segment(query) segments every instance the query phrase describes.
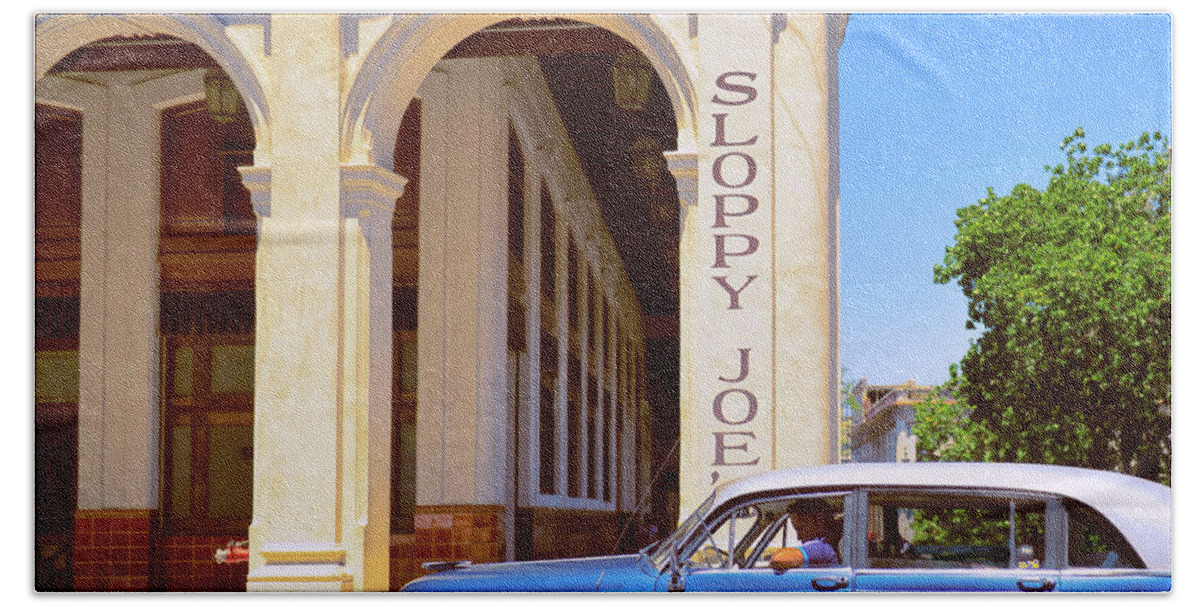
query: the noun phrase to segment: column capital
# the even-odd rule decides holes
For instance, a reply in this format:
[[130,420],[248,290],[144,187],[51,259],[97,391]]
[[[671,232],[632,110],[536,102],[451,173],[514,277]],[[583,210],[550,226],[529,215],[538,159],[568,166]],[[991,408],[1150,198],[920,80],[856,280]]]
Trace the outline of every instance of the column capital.
[[271,181],[271,166],[240,166],[236,168],[242,177],[242,182],[251,195],[251,202],[254,212],[259,218],[270,217]]
[[667,151],[662,154],[667,162],[668,168],[676,180],[678,194],[681,206],[695,206],[698,201],[697,197],[698,189],[698,154],[694,151]]
[[376,219],[372,216],[386,216],[389,221],[394,210],[395,201],[403,194],[407,179],[395,173],[373,164],[340,166],[341,208],[342,217],[348,218],[354,217]]

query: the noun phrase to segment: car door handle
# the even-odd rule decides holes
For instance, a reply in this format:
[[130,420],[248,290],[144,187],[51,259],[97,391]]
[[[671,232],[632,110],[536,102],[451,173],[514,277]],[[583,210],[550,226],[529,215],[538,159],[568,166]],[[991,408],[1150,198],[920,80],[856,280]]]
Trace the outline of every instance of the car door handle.
[[812,579],[811,583],[814,590],[821,591],[832,591],[848,587],[850,581],[845,577],[819,577]]
[[1051,579],[1043,578],[1041,579],[1018,579],[1017,583],[1018,587],[1021,591],[1033,592],[1044,591],[1052,591],[1055,586],[1055,582]]

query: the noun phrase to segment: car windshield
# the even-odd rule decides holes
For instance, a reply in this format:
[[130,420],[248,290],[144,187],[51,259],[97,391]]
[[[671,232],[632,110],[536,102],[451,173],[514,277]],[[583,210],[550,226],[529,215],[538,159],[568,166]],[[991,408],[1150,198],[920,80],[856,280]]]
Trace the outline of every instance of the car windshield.
[[700,504],[685,521],[681,522],[671,535],[656,545],[652,545],[648,555],[650,560],[660,572],[669,563],[671,556],[677,549],[692,533],[711,509],[715,500],[715,493],[713,493]]

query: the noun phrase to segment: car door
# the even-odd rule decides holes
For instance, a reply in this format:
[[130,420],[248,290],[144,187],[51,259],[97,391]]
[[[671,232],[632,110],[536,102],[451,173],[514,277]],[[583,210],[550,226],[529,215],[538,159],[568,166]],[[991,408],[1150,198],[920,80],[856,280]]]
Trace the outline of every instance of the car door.
[[1171,572],[1149,570],[1118,529],[1102,515],[1089,507],[1076,501],[1067,500],[1064,505],[1066,514],[1066,557],[1060,576],[1059,589],[1063,591],[1102,592],[1137,591],[1171,591]]
[[716,521],[715,526],[705,531],[705,537],[692,551],[683,568],[680,586],[686,591],[714,592],[719,591],[745,592],[804,591],[836,592],[851,590],[852,572],[847,553],[838,549],[838,562],[775,571],[770,565],[770,557],[777,550],[798,545],[800,541],[788,520],[788,507],[800,503],[826,505],[837,526],[830,537],[844,537],[847,525],[845,517],[848,492],[829,492],[770,498],[740,505]]
[[1052,591],[1058,586],[1058,572],[1050,567],[1055,555],[1047,559],[1047,536],[1056,539],[1058,533],[1047,517],[1047,504],[1052,510],[1058,506],[1043,497],[1014,493],[905,489],[864,491],[858,516],[866,523],[864,533],[855,539],[862,557],[854,578],[854,589],[858,591],[989,591]]

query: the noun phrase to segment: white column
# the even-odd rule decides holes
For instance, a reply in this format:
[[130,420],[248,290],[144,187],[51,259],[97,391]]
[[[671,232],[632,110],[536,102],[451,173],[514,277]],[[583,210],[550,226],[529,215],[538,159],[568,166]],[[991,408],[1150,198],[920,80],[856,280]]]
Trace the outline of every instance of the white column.
[[507,129],[499,68],[489,69],[489,60],[451,60],[440,62],[422,84],[422,150],[419,230],[420,248],[419,326],[418,330],[417,505],[505,504],[510,474],[504,469],[507,458],[506,346],[507,278],[505,157]]
[[158,242],[160,208],[159,171],[161,109],[203,98],[202,72],[190,71],[148,79],[145,73],[96,73],[90,83],[49,76],[36,84],[37,101],[77,109],[83,114],[79,440],[78,509],[157,509],[158,502],[159,345],[158,336],[159,291]]
[[[256,256],[256,337],[254,517],[250,529],[251,562],[246,588],[252,591],[333,591],[353,588],[357,582],[347,566],[341,477],[353,474],[356,462],[338,451],[346,415],[342,382],[356,382],[356,374],[343,378],[343,355],[340,351],[343,328],[343,232],[341,215],[338,134],[340,63],[337,15],[276,15],[271,17],[272,51],[266,62],[270,77],[266,93],[272,109],[272,136],[269,216],[260,218],[259,245]],[[266,208],[260,197],[257,209]]]
[[[663,153],[670,171],[675,178],[679,200],[679,266],[679,294],[680,454],[680,511],[676,517],[686,517],[711,485],[705,482],[698,462],[686,463],[683,454],[695,454],[704,449],[705,439],[688,426],[699,426],[696,417],[702,405],[694,372],[703,361],[703,348],[712,348],[703,343],[705,322],[699,311],[698,301],[703,290],[708,288],[704,281],[711,281],[705,262],[701,257],[701,238],[707,238],[703,220],[698,213],[698,155],[693,149]],[[643,426],[641,412],[645,406],[637,392],[638,370],[635,366],[631,371],[631,402],[634,413],[634,424],[641,428],[641,437],[648,437],[647,427]],[[651,475],[644,470],[648,467],[640,466],[633,472],[635,485],[649,480]],[[640,445],[634,445],[634,451],[640,461],[643,456]],[[639,497],[652,490],[640,486],[638,492]],[[690,491],[686,488],[690,484],[696,488]]]
[[[395,201],[403,192],[405,178],[373,165],[341,167],[344,256],[342,281],[346,303],[343,307],[344,398],[347,411],[354,409],[353,418],[347,417],[343,429],[343,458],[355,461],[355,475],[343,477],[343,527],[352,533],[347,543],[347,569],[356,575],[356,590],[381,591],[388,590],[391,489],[392,372],[393,368],[392,335],[392,218]],[[353,362],[346,358],[351,351],[357,355]],[[349,377],[358,380],[352,386]]]
[[[700,15],[697,19],[698,96],[699,108],[694,212],[684,213],[681,229],[681,517],[687,514],[718,483],[768,469],[833,462],[836,456],[837,336],[836,57],[844,18],[821,15]],[[681,199],[692,193],[683,154],[669,161],[679,179]]]
[[617,448],[619,461],[618,468],[619,473],[620,501],[618,508],[632,515],[637,515],[637,501],[638,491],[636,479],[637,453],[635,444],[637,417],[636,403],[632,397],[632,380],[630,350],[627,327],[623,324],[618,347],[618,375],[620,388],[617,392],[617,398],[622,402],[621,417],[616,421],[621,430],[621,440]]
[[[605,344],[604,359],[607,363],[604,384],[607,388],[607,395],[603,397],[610,410],[604,421],[604,433],[609,437],[608,450],[604,455],[606,460],[605,465],[609,473],[606,485],[610,492],[609,496],[614,505],[614,510],[621,511],[620,496],[620,484],[621,476],[619,454],[621,450],[618,440],[617,427],[622,421],[617,418],[617,400],[619,399],[617,379],[619,372],[618,365],[619,361],[617,348],[620,338],[617,331],[618,307],[612,306],[609,313],[608,326],[609,339]],[[614,304],[618,301],[613,297],[610,302]]]
[[777,403],[776,468],[837,463],[838,438],[839,346],[837,147],[837,56],[845,15],[786,15],[786,22],[776,24],[777,38],[775,45],[773,101],[775,116],[774,156],[778,159],[774,175],[775,204],[773,214],[777,252],[774,257],[776,328]]

